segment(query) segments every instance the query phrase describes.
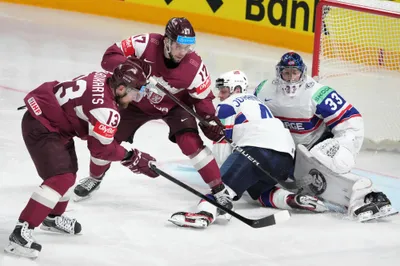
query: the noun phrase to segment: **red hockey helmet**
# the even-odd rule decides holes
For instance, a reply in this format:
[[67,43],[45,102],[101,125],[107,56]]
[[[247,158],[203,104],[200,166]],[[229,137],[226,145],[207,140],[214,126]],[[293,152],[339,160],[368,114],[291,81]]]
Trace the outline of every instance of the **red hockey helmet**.
[[164,52],[167,58],[171,60],[175,63],[179,63],[185,57],[187,53],[193,52],[196,41],[195,33],[193,28],[191,24],[187,19],[183,17],[179,18],[175,17],[169,20],[166,26],[165,33],[164,48]]
[[196,41],[195,33],[194,29],[188,19],[187,19],[183,17],[172,17],[168,22],[166,26],[165,32],[165,36],[179,44],[186,45],[194,45]]
[[115,90],[121,85],[125,86],[127,91],[122,95],[115,95],[115,99],[118,103],[120,98],[121,99],[128,95],[131,99],[133,101],[139,102],[144,97],[145,93],[145,86],[147,83],[147,79],[145,73],[140,65],[130,60],[126,60],[126,61],[115,68],[113,74],[110,78],[110,82],[109,83],[111,87]]
[[123,85],[129,89],[134,89],[139,90],[147,83],[147,79],[142,67],[138,64],[130,60],[126,60],[125,62],[117,66],[114,70],[111,80],[114,89],[121,85]]

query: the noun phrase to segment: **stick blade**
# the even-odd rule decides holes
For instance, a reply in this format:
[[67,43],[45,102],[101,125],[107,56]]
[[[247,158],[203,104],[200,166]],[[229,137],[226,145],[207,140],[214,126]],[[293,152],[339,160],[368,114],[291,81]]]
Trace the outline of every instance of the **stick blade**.
[[278,212],[274,214],[269,215],[263,218],[253,220],[242,216],[239,214],[223,206],[191,187],[185,184],[179,180],[161,170],[154,164],[150,162],[150,166],[152,170],[181,187],[187,190],[197,196],[203,199],[213,205],[223,210],[239,220],[252,227],[253,228],[261,228],[274,225],[285,221],[290,218],[290,214],[287,210],[283,210]]
[[289,211],[285,210],[283,210],[276,213],[257,220],[250,220],[249,218],[249,223],[247,224],[254,228],[261,228],[278,224],[282,223],[290,219],[291,216]]

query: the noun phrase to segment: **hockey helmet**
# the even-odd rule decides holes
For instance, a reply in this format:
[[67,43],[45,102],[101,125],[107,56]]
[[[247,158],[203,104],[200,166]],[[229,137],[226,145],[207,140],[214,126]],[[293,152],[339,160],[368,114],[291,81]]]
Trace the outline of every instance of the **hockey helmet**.
[[173,17],[167,23],[164,36],[167,37],[164,47],[166,54],[168,54],[171,59],[175,61],[181,61],[174,58],[171,53],[173,49],[178,50],[182,53],[186,54],[194,51],[196,40],[195,32],[190,22],[186,18],[182,17]]
[[307,68],[300,55],[294,52],[288,52],[283,55],[280,60],[276,66],[276,78],[278,86],[283,90],[283,92],[290,96],[295,96],[298,90],[304,83],[306,76]]
[[125,95],[120,96],[121,98],[130,93],[136,93],[135,101],[140,101],[143,97],[145,89],[145,85],[147,84],[147,79],[145,73],[140,65],[130,60],[126,60],[125,62],[117,66],[114,70],[113,74],[110,78],[110,84],[113,89],[117,89],[121,85],[126,86],[126,91]]
[[245,93],[247,92],[248,85],[248,81],[247,77],[244,72],[243,72],[239,70],[234,70],[221,74],[216,80],[216,89],[220,89],[224,87],[228,87],[229,89],[230,94],[232,94],[236,88],[240,87],[240,92]]
[[172,17],[168,22],[166,26],[165,32],[165,36],[169,38],[171,40],[183,45],[194,45],[196,41],[196,37],[195,32],[189,20],[183,17]]

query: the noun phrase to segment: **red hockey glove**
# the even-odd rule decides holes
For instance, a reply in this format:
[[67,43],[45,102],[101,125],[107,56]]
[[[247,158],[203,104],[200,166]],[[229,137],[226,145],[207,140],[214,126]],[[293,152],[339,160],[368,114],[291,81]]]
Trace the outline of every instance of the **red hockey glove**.
[[225,137],[225,133],[224,131],[225,127],[221,122],[218,117],[214,116],[209,116],[209,115],[204,119],[211,125],[207,126],[206,126],[201,123],[199,125],[203,132],[206,137],[213,141],[218,142],[222,141]]
[[150,168],[150,162],[156,162],[156,159],[148,154],[135,149],[130,150],[125,157],[121,162],[122,165],[130,169],[133,173],[140,174],[144,174],[150,177],[154,178],[160,175],[156,173]]

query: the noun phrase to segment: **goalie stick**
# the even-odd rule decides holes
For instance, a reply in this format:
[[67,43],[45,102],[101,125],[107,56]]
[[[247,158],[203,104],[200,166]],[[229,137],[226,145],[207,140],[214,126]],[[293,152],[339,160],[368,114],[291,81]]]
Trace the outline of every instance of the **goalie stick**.
[[[288,190],[295,191],[299,190],[295,182],[291,182],[279,181],[263,168],[257,160],[245,151],[234,142],[230,139],[225,136],[225,141],[230,144],[233,148],[244,156],[249,160],[267,176],[279,184],[284,188]],[[206,126],[211,126],[207,121],[197,114],[194,110],[183,103],[171,93],[161,84],[157,80],[150,76],[149,82],[158,88],[176,103],[194,117],[200,121],[200,123]]]
[[278,212],[259,219],[255,219],[255,220],[244,217],[237,213],[221,205],[215,201],[209,198],[205,195],[196,190],[161,170],[154,164],[150,163],[151,169],[160,175],[192,193],[206,201],[236,218],[246,224],[254,228],[261,228],[274,225],[285,221],[290,218],[290,214],[287,210],[283,210]]

